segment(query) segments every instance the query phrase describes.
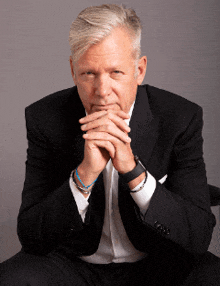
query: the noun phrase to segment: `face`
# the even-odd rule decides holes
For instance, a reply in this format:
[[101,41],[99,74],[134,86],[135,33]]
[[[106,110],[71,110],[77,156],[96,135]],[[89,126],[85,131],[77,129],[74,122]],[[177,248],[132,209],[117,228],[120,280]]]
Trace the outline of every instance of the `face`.
[[127,32],[121,28],[115,28],[111,34],[99,43],[89,48],[80,58],[77,62],[73,64],[71,56],[70,59],[71,70],[74,82],[77,87],[80,98],[88,114],[102,110],[122,110],[128,113],[135,99],[137,90],[137,86],[141,84],[145,76],[147,59],[143,56],[141,59],[135,60],[132,54],[132,41]]

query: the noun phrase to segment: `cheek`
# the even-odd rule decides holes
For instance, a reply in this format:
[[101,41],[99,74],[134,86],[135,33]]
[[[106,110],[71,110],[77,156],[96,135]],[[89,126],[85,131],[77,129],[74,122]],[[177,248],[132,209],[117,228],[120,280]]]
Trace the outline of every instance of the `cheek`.
[[79,96],[84,106],[89,104],[90,98],[88,91],[84,88],[84,86],[77,85],[77,88]]
[[77,87],[79,93],[81,97],[87,99],[87,100],[91,97],[92,91],[91,87],[87,86],[89,85],[83,84],[78,84]]
[[120,89],[120,93],[118,94],[120,94],[119,99],[122,105],[127,106],[131,105],[134,101],[136,97],[137,89],[137,85],[136,85],[132,83],[127,83],[124,87],[123,89]]

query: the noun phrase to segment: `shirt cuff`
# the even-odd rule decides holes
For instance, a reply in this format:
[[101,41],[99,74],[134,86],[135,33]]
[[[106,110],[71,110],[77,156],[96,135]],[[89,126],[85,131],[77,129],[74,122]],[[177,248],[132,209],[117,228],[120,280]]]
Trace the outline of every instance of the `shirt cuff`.
[[69,182],[70,188],[76,202],[78,209],[80,215],[81,215],[83,221],[84,223],[86,213],[89,205],[88,201],[90,194],[89,194],[87,198],[84,197],[82,193],[78,190],[73,181],[71,177],[70,176]]
[[[149,206],[150,202],[151,199],[156,188],[156,181],[154,177],[148,172],[147,173],[147,180],[144,186],[144,187],[141,191],[134,193],[130,193],[132,197],[140,209],[142,215],[144,216]],[[138,190],[142,185],[143,185],[145,178],[141,183],[136,186],[132,191]]]

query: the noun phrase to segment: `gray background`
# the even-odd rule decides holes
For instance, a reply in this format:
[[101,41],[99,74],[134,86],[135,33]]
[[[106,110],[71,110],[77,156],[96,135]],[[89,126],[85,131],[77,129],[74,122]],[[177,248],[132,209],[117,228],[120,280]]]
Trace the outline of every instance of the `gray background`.
[[[25,173],[26,150],[27,146],[24,116],[24,108],[31,103],[55,91],[69,87],[73,85],[68,62],[70,52],[68,42],[68,35],[70,24],[81,10],[90,5],[97,5],[110,2],[120,4],[120,1],[59,0],[1,0],[0,7],[0,75],[1,79],[0,94],[0,251],[0,262],[10,257],[21,249],[16,233],[16,222],[18,211],[21,201],[21,195]],[[220,186],[220,153],[219,112],[220,102],[219,98],[220,80],[220,1],[208,0],[149,0],[123,1],[123,3],[134,8],[142,21],[144,30],[142,44],[143,54],[148,55],[148,67],[145,82],[181,95],[201,105],[204,110],[204,153],[207,169],[207,174],[209,183]],[[213,210],[218,221],[214,232],[210,250],[220,256],[219,208],[215,206]]]

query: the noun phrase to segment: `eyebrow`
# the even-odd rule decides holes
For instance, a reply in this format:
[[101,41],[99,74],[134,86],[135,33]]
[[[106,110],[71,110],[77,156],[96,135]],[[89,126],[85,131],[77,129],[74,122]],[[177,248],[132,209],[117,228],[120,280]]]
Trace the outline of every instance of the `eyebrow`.
[[[79,72],[83,72],[83,71],[96,73],[99,72],[95,69],[88,66],[83,66],[79,68]],[[108,71],[122,70],[126,69],[124,68],[120,65],[116,66],[118,65],[113,65],[115,66],[111,66],[105,69]]]

